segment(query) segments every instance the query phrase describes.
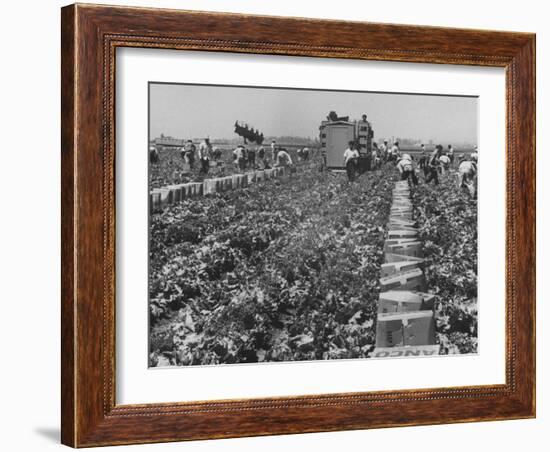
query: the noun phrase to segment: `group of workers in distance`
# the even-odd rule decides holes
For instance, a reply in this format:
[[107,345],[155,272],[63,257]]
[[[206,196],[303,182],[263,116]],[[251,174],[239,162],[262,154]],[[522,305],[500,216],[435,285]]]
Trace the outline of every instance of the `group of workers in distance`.
[[[286,166],[292,166],[293,162],[292,158],[285,148],[278,146],[274,139],[267,151],[264,146],[260,145],[256,147],[250,147],[246,148],[245,145],[238,145],[233,151],[234,162],[240,171],[248,169],[254,170],[258,168],[265,169],[270,169],[271,167]],[[308,160],[309,156],[309,149],[306,147],[297,150],[298,157],[302,160]]]
[[[401,180],[406,180],[415,187],[419,182],[416,168],[423,172],[425,183],[439,185],[439,176],[450,170],[455,164],[455,151],[450,143],[445,151],[442,145],[437,145],[430,153],[422,143],[417,160],[409,153],[402,153],[399,147],[399,142],[395,142],[390,148],[386,140],[379,147],[377,143],[373,143],[370,159],[371,169],[378,169],[383,163],[392,162],[399,172]],[[458,187],[467,189],[473,197],[476,191],[476,184],[478,152],[477,145],[471,154],[462,154],[458,162]],[[360,155],[357,144],[351,140],[343,154],[344,162],[349,182],[354,181],[357,175],[357,168]]]
[[190,169],[194,169],[197,160],[200,167],[199,174],[207,174],[209,170],[211,160],[217,160],[221,157],[222,151],[217,147],[213,147],[210,142],[209,138],[204,138],[197,147],[191,139],[187,140],[181,152],[181,156],[188,165]]
[[[274,139],[268,148],[261,145],[253,146],[238,145],[232,152],[233,162],[237,168],[241,171],[248,169],[268,169],[279,166],[293,166],[293,160],[286,148],[279,146]],[[207,137],[200,142],[198,146],[190,139],[186,141],[180,152],[182,158],[192,171],[197,164],[200,165],[199,174],[208,174],[212,161],[217,161],[221,159],[223,152],[219,147],[213,147]],[[298,159],[304,161],[310,159],[310,150],[306,146],[297,150]],[[151,147],[149,157],[152,164],[159,162],[159,153],[156,147]]]

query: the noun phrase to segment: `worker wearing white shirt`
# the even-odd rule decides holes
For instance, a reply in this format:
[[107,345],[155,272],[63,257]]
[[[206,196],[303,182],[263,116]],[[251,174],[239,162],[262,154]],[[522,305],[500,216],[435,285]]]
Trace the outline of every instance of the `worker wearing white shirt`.
[[471,196],[475,197],[477,189],[477,164],[473,161],[468,160],[464,160],[460,162],[458,169],[458,187],[461,189],[467,189]]
[[383,144],[381,144],[379,148],[381,153],[381,158],[384,163],[387,162],[388,158],[388,144],[387,140],[384,140]]
[[400,153],[399,144],[398,142],[395,142],[391,149],[391,160],[397,162],[400,157]]
[[412,159],[409,154],[404,154],[398,161],[396,167],[399,171],[401,180],[405,180],[409,181],[412,180],[412,182],[415,186],[418,185],[418,180],[414,168]]
[[277,149],[276,142],[274,139],[271,144],[271,160],[273,164],[275,164],[277,153]]
[[478,159],[478,147],[476,146],[475,145],[474,152],[471,153],[470,158],[473,161],[477,163]]
[[355,181],[356,175],[357,161],[359,157],[359,153],[355,147],[354,143],[355,142],[351,141],[348,143],[349,147],[345,150],[343,155],[344,159],[344,165],[346,168],[347,175],[349,183]]
[[441,155],[439,158],[441,171],[443,175],[447,169],[448,171],[451,164],[451,160],[449,156],[447,155]]
[[285,150],[281,149],[277,152],[276,159],[276,166],[285,166],[292,165],[293,163],[291,157]]
[[454,148],[449,143],[448,147],[447,156],[449,157],[451,165],[455,164],[454,163]]
[[234,158],[235,156],[235,161],[237,164],[240,170],[243,171],[246,169],[246,155],[245,148],[243,145],[239,145],[233,152]]
[[200,143],[198,150],[198,156],[200,160],[201,166],[200,174],[201,173],[207,174],[209,170],[209,165],[211,154],[212,149],[208,137]]

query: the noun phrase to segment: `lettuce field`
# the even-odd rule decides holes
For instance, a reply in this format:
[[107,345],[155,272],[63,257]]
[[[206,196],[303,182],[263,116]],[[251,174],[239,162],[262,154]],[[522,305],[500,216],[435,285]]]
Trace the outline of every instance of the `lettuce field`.
[[[366,173],[350,185],[342,173],[313,171],[284,177],[223,193],[187,199],[150,217],[149,319],[150,331],[149,366],[173,366],[351,358],[367,358],[374,347],[380,271],[393,185],[398,175],[392,164],[380,170]],[[457,190],[455,177],[446,174],[438,187],[421,184],[412,194],[426,260],[425,271],[429,289],[437,296],[437,332],[441,354],[476,352],[477,345],[477,201]]]

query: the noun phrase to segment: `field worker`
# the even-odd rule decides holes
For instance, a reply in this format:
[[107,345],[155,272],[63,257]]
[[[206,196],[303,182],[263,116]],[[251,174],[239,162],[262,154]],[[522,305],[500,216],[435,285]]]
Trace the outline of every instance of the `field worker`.
[[470,158],[471,160],[476,162],[477,164],[478,158],[478,147],[476,146],[474,147],[474,151],[475,152],[471,153]]
[[372,170],[379,169],[381,164],[380,153],[377,143],[373,143],[373,147],[371,153],[371,166]]
[[449,157],[451,165],[455,164],[454,163],[454,148],[450,144],[448,145],[447,156]]
[[243,171],[246,169],[246,151],[244,145],[240,145],[234,149],[233,153],[235,160],[235,162],[240,170]]
[[387,140],[384,140],[383,144],[380,146],[381,158],[384,163],[388,161],[388,144]]
[[391,160],[397,163],[398,159],[399,159],[400,155],[399,143],[396,141],[392,147],[391,150]]
[[195,154],[196,148],[191,139],[190,139],[188,140],[187,140],[184,146],[184,159],[187,164],[189,164],[190,169],[194,169]]
[[403,182],[403,180],[412,181],[415,186],[418,185],[418,180],[414,169],[412,157],[408,154],[403,154],[398,160],[396,166],[400,174],[400,178]]
[[268,168],[268,165],[266,160],[265,149],[264,147],[260,145],[258,148],[257,153],[258,160],[262,163],[263,167],[264,168]]
[[282,166],[286,167],[293,164],[291,157],[288,153],[284,148],[280,148],[277,153],[276,160],[276,166]]
[[476,191],[476,184],[475,179],[477,175],[477,166],[475,162],[470,160],[464,160],[459,164],[458,171],[458,189],[467,189],[472,197],[475,197]]
[[207,174],[209,170],[211,156],[212,152],[212,148],[210,143],[209,138],[205,138],[199,146],[198,151],[198,156],[201,165],[200,174]]
[[420,151],[419,162],[419,167],[422,171],[426,167],[428,159],[428,153],[424,144],[421,144]]
[[359,152],[355,148],[353,140],[348,142],[348,148],[344,152],[343,156],[344,160],[344,165],[346,169],[348,180],[349,182],[353,182],[356,177],[357,165],[359,157]]
[[449,170],[449,168],[451,164],[451,160],[449,156],[444,154],[439,157],[440,164],[440,168],[443,175],[445,171]]
[[248,163],[248,167],[252,169],[255,169],[256,165],[256,149],[255,149],[252,147],[251,146],[248,150],[247,157]]
[[326,170],[327,162],[327,153],[326,148],[322,148],[321,150],[322,166],[323,172],[325,168]]
[[149,157],[150,163],[154,164],[159,162],[159,153],[156,147],[157,146],[150,146],[149,149]]
[[215,148],[214,146],[212,152],[214,160],[218,161],[221,158],[222,154],[222,150],[218,147],[216,146]]
[[438,174],[438,169],[440,165],[439,159],[442,155],[443,151],[443,147],[441,145],[437,145],[435,149],[430,156],[425,171],[426,178],[425,181],[428,185],[433,179],[435,185],[439,185]]
[[393,145],[388,145],[387,152],[387,161],[390,162],[393,160]]
[[271,161],[274,165],[275,163],[277,154],[277,150],[276,141],[274,140],[272,140],[271,145]]
[[302,150],[302,156],[304,161],[307,161],[309,159],[309,155],[310,151],[308,147],[304,147]]
[[238,160],[240,152],[241,145],[239,145],[232,151],[233,157],[233,164],[237,166],[238,166]]

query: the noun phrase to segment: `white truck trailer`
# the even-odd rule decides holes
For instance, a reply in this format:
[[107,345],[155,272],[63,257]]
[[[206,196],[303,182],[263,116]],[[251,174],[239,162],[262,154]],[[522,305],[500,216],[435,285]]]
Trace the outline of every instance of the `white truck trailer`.
[[365,114],[361,120],[349,121],[348,118],[339,118],[335,120],[326,120],[321,122],[320,128],[320,137],[321,149],[324,153],[327,168],[332,169],[344,169],[343,153],[348,146],[350,141],[353,141],[358,147],[363,166],[368,166],[364,170],[370,169],[370,156],[372,148],[373,129]]

